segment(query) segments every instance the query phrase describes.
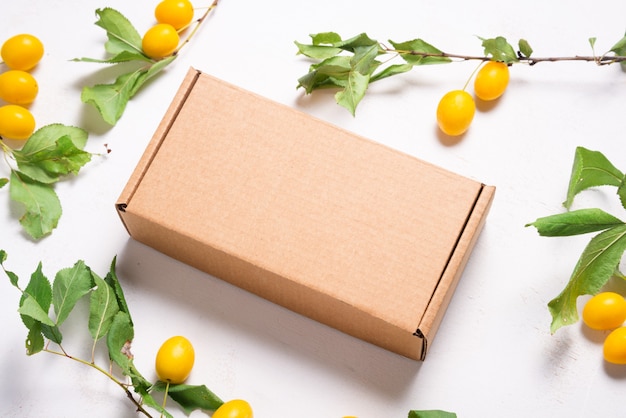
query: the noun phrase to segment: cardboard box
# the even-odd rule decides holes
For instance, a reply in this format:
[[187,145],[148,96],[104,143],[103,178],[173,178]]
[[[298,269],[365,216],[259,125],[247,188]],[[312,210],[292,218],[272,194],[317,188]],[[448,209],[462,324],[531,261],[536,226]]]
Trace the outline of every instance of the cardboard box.
[[299,111],[271,101],[191,69],[117,202],[118,212],[131,237],[163,253],[303,315],[411,359],[423,360],[448,304],[489,209],[495,189],[348,132]]

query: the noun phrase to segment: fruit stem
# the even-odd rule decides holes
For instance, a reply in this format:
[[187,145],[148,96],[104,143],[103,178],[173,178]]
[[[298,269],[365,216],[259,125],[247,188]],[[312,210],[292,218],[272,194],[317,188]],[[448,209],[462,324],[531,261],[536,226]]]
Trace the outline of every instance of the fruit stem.
[[[165,410],[166,406],[167,398],[169,390],[170,382],[168,381],[170,380],[166,381],[166,388],[165,388],[163,400],[162,405],[162,409]],[[160,418],[163,418],[163,413],[161,413]]]
[[211,11],[216,8],[218,4],[218,0],[214,0],[213,2],[207,9],[200,18],[197,19],[195,25],[190,33],[172,54],[173,55],[178,54],[181,49],[188,43],[189,43],[191,39],[196,33]]

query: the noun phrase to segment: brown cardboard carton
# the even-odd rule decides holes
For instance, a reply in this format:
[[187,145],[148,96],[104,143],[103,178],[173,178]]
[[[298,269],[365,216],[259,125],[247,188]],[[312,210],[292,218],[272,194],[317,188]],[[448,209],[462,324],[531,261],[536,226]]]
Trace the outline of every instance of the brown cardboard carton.
[[191,69],[119,199],[116,207],[129,235],[163,253],[299,313],[344,332],[407,357],[423,360],[440,322],[489,209],[495,189],[358,136],[290,108]]

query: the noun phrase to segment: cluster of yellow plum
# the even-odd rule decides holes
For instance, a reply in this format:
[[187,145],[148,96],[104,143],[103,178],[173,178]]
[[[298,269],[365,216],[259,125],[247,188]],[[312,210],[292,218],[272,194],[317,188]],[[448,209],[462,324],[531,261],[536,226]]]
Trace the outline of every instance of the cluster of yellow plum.
[[[437,122],[440,129],[446,134],[452,136],[458,136],[464,134],[470,126],[475,114],[476,106],[474,97],[464,89],[459,90],[453,90],[445,94],[440,101],[437,108]],[[486,101],[493,101],[500,97],[505,91],[509,82],[509,68],[506,63],[497,61],[486,61],[478,71],[474,80],[474,91],[475,95],[479,100]]]
[[6,40],[2,45],[0,52],[4,68],[0,75],[0,99],[4,102],[0,107],[0,137],[15,140],[24,140],[29,138],[34,131],[36,125],[35,118],[27,107],[34,101],[38,94],[39,88],[35,78],[30,72],[42,59],[44,52],[43,44],[37,37],[30,34],[17,34]]
[[193,6],[189,0],[162,0],[155,8],[154,13],[157,23],[146,31],[142,39],[142,47],[143,51],[148,57],[158,60],[170,56],[176,52],[180,42],[180,32],[184,31],[192,22],[195,12]]

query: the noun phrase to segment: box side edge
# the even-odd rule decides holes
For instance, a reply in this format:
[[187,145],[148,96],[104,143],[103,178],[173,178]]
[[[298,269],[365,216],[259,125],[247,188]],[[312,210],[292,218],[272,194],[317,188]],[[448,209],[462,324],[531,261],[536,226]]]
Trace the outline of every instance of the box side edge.
[[460,235],[459,240],[434,293],[423,317],[414,335],[424,339],[423,360],[427,354],[428,346],[431,342],[445,314],[446,308],[450,302],[455,289],[458,283],[475,244],[486,221],[487,216],[495,194],[495,187],[483,184],[466,223]]
[[143,177],[148,169],[162,142],[176,119],[176,115],[179,113],[198,78],[201,72],[191,67],[187,72],[172,101],[152,137],[115,204],[116,210],[126,230],[130,233],[129,227],[124,215],[126,209]]

